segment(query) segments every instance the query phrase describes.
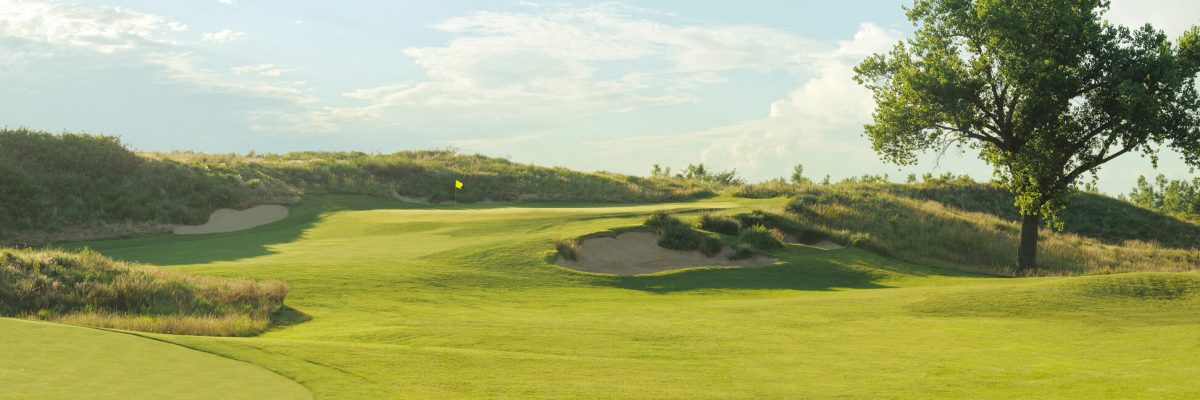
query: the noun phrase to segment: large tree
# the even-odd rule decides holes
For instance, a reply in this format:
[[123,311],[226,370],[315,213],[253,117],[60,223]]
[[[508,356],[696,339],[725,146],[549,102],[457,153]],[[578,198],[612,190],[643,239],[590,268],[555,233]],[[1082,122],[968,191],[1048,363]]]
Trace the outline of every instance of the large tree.
[[875,149],[885,160],[901,165],[912,165],[922,153],[956,147],[978,151],[981,158],[994,167],[995,177],[1013,193],[1023,219],[1017,266],[1020,274],[1035,270],[1038,230],[1043,220],[1060,227],[1056,215],[1083,175],[1126,153],[1140,152],[1156,160],[1155,151],[1165,146],[1178,150],[1190,165],[1200,165],[1200,100],[1196,80],[1200,69],[1200,26],[1191,28],[1175,42],[1148,24],[1136,30],[1106,22],[1107,0],[917,0],[906,12],[916,29],[912,38],[898,43],[890,52],[871,56],[855,68],[855,80],[873,92],[877,107],[865,131]]

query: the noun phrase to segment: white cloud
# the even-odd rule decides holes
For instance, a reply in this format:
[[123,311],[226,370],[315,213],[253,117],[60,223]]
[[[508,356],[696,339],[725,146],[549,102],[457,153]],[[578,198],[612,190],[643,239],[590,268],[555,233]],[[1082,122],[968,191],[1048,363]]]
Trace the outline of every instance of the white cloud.
[[236,75],[253,75],[261,77],[279,77],[285,72],[291,71],[272,64],[263,63],[265,64],[257,64],[233,67],[229,70]]
[[[281,84],[250,80],[232,80],[217,72],[197,66],[200,62],[190,53],[163,53],[154,55],[148,58],[149,63],[163,67],[165,76],[175,82],[182,83],[199,90],[214,92],[235,94],[282,101],[295,104],[302,104],[314,102],[317,98],[308,93],[306,86],[303,82],[297,82]],[[252,66],[251,70],[261,70],[261,66]]]
[[434,28],[456,36],[444,45],[403,50],[426,74],[425,81],[393,83],[350,91],[344,96],[368,102],[363,106],[320,111],[324,117],[346,116],[375,118],[384,121],[402,120],[417,109],[453,109],[463,113],[487,116],[524,115],[542,120],[627,111],[696,101],[694,89],[727,81],[724,74],[734,70],[773,70],[799,68],[804,55],[821,44],[774,29],[744,26],[702,26],[673,24],[644,18],[649,11],[613,4],[584,7],[541,4],[522,12],[480,12],[443,21]]
[[217,32],[206,32],[201,34],[201,40],[214,43],[228,43],[245,39],[246,35],[244,32],[236,31],[229,29],[225,29]]
[[230,5],[234,4],[234,0],[217,0],[218,3],[223,4]]
[[[303,83],[268,83],[250,79],[235,79],[203,67],[205,61],[185,44],[169,39],[167,35],[187,30],[186,25],[157,16],[121,8],[92,6],[32,0],[0,0],[0,39],[7,41],[0,48],[0,62],[32,70],[68,53],[93,61],[89,67],[135,63],[157,67],[164,82],[181,85],[197,90],[277,100],[293,104],[309,103],[315,100]],[[288,69],[271,64],[258,64],[241,71],[256,78],[279,76]],[[225,31],[204,34],[205,39],[224,41],[245,37],[242,32]]]
[[110,7],[102,7],[23,0],[0,0],[0,37],[18,38],[47,44],[89,49],[103,53],[108,53],[142,47],[156,47],[172,43],[160,37],[161,32],[176,31],[185,26],[176,22],[169,22],[158,16]]
[[541,138],[545,136],[544,134],[522,134],[513,136],[494,138],[476,138],[440,141],[442,143],[465,149],[474,150],[494,150],[499,147],[508,146],[515,144],[522,143]]
[[639,149],[664,147],[697,149],[701,160],[722,168],[736,168],[752,178],[763,178],[783,173],[789,165],[806,160],[825,159],[821,164],[867,167],[879,165],[874,154],[859,135],[874,106],[870,93],[852,81],[852,67],[870,54],[888,49],[903,36],[898,32],[884,29],[872,23],[863,23],[852,40],[839,43],[838,47],[830,51],[808,54],[814,65],[816,74],[790,93],[788,97],[771,103],[766,118],[744,121],[685,134],[630,138],[594,143],[604,151],[617,153]]

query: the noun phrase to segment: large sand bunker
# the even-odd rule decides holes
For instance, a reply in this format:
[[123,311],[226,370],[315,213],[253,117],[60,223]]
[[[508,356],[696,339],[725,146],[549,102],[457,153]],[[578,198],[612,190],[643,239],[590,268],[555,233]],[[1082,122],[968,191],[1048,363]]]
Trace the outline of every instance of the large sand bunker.
[[183,226],[175,229],[173,233],[184,235],[235,232],[279,221],[288,216],[288,210],[285,206],[277,205],[260,205],[245,210],[219,209],[212,214],[206,224],[195,226]]
[[714,266],[759,267],[778,262],[773,258],[759,255],[737,260],[728,260],[732,250],[726,246],[721,253],[709,258],[698,251],[682,251],[663,248],[657,245],[658,235],[650,232],[626,232],[613,237],[596,237],[582,240],[575,260],[568,260],[560,256],[556,261],[558,265],[581,271],[621,275],[644,274],[693,267]]

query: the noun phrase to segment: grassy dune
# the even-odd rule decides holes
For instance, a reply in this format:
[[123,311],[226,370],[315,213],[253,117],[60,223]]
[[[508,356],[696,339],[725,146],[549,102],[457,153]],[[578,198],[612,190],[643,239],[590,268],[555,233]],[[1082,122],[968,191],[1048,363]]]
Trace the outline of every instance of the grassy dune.
[[258,282],[242,279],[207,277],[116,261],[92,251],[68,252],[49,250],[0,249],[0,316],[35,318],[80,325],[179,334],[225,336],[245,336],[259,333],[271,326],[272,318],[281,308],[288,289],[286,284],[278,281]]
[[[881,254],[927,265],[995,275],[1011,275],[1015,269],[1020,223],[1011,195],[1002,189],[991,185],[970,183],[876,184],[849,183],[829,185],[770,185],[770,191],[752,186],[740,191],[742,195],[787,194],[792,197],[785,207],[788,216],[806,227],[842,243],[864,248]],[[1071,199],[1070,206],[1062,215],[1063,231],[1043,229],[1038,250],[1039,275],[1073,275],[1149,271],[1171,272],[1200,270],[1200,225],[1097,194],[1083,193]]]
[[[370,154],[359,152],[297,152],[285,154],[208,154],[191,152],[141,153],[130,150],[114,137],[67,133],[56,134],[20,129],[0,129],[0,228],[0,243],[30,244],[165,232],[168,224],[201,224],[217,208],[243,208],[260,204],[294,204],[305,196],[327,194],[356,194],[390,198],[400,195],[436,202],[541,201],[647,202],[690,199],[711,195],[715,186],[681,179],[636,177],[603,172],[589,173],[515,163],[502,158],[460,154],[453,151],[405,151],[387,154]],[[452,184],[457,179],[466,183],[462,190],[454,191]]]
[[708,212],[742,213],[755,209],[783,211],[785,199],[719,199],[651,206],[621,206],[557,204],[418,206],[371,198],[332,196],[305,200],[286,221],[245,232],[194,237],[157,237],[89,243],[96,250],[117,258],[162,264],[179,271],[213,276],[284,280],[291,285],[288,304],[314,319],[247,339],[153,334],[148,336],[258,365],[295,380],[319,398],[743,398],[1194,398],[1200,391],[1200,300],[1197,275],[1190,273],[1144,273],[1080,277],[1002,278],[913,264],[855,248],[827,251],[796,244],[766,252],[782,261],[760,269],[698,268],[644,276],[595,275],[567,270],[551,263],[557,240],[641,223],[653,210],[666,209],[689,220]]

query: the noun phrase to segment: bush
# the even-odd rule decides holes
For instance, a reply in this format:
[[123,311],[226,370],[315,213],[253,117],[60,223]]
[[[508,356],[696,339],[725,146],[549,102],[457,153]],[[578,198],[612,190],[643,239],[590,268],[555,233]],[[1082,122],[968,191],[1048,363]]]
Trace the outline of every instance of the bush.
[[763,250],[778,248],[783,247],[783,234],[778,229],[770,228],[760,225],[755,225],[742,232],[740,239],[743,242],[755,248]]
[[676,226],[684,226],[683,222],[679,220],[665,211],[660,210],[652,213],[643,224],[646,226],[654,229],[659,233],[663,233],[663,230],[669,227]]
[[740,243],[733,247],[733,251],[728,258],[731,260],[736,260],[749,258],[754,256],[754,251],[748,244]]
[[230,336],[244,336],[260,333],[270,326],[272,316],[281,309],[288,290],[287,285],[278,281],[257,282],[239,279],[193,276],[173,271],[115,261],[88,250],[75,253],[46,250],[17,250],[0,248],[0,315],[14,317],[31,317],[62,322],[114,328],[145,330],[164,333]]
[[735,220],[727,216],[714,214],[703,214],[700,219],[700,228],[707,231],[728,235],[737,235],[741,229],[741,225]]
[[710,236],[704,235],[699,244],[699,251],[706,256],[712,257],[720,253],[723,246],[720,240],[717,239]]
[[564,239],[556,242],[556,246],[558,255],[565,259],[572,261],[577,261],[578,253],[580,246],[579,241],[574,239]]
[[663,227],[660,233],[660,237],[657,243],[660,247],[677,250],[697,250],[704,236],[685,225],[681,224],[668,224]]
[[776,179],[768,181],[754,184],[743,185],[734,190],[732,194],[736,197],[747,198],[755,198],[757,199],[790,196],[794,195],[799,189],[800,185],[789,183],[781,179]]

